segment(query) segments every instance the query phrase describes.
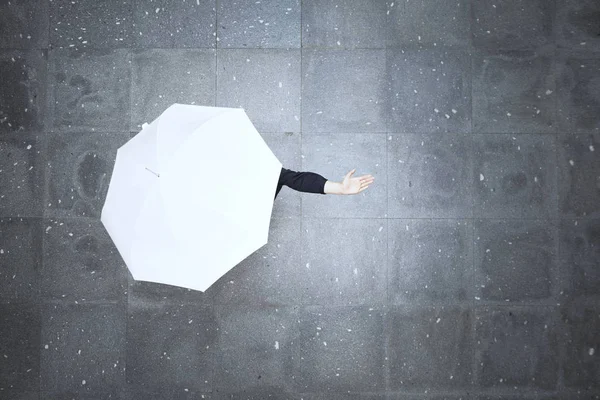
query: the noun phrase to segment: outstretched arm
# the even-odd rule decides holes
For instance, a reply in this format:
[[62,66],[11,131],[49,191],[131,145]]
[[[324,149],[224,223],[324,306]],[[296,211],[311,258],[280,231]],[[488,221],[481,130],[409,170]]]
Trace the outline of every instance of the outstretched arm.
[[357,194],[367,189],[374,180],[374,177],[371,175],[364,175],[360,177],[350,177],[355,173],[356,169],[349,172],[341,183],[329,181],[329,180],[325,182],[324,190],[325,194],[342,194],[344,195]]
[[275,196],[276,197],[284,185],[289,187],[294,190],[309,193],[332,194],[356,194],[361,192],[367,188],[375,179],[370,175],[352,178],[351,175],[355,172],[355,168],[347,174],[341,183],[329,181],[324,177],[316,173],[310,172],[298,172],[282,168]]

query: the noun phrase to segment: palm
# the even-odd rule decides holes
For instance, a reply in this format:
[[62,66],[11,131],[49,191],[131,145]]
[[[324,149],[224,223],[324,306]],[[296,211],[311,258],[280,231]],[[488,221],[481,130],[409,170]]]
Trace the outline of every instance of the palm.
[[360,177],[352,177],[355,171],[355,169],[346,174],[342,184],[344,194],[357,194],[363,191],[368,188],[370,184],[375,180],[371,175],[364,175]]

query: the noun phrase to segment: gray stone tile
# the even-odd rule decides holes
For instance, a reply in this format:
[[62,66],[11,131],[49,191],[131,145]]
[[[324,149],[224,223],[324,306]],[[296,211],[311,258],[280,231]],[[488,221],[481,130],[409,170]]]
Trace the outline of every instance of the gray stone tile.
[[388,313],[386,330],[389,362],[390,390],[418,390],[421,394],[423,390],[458,390],[471,388],[471,363],[473,342],[472,333],[472,313],[468,308],[442,307],[436,308],[392,307]]
[[475,312],[475,366],[475,385],[481,389],[490,388],[520,395],[536,390],[556,390],[558,378],[558,323],[555,309],[551,307],[503,307],[477,308]]
[[2,368],[0,368],[0,385],[2,396],[7,399],[34,398],[28,394],[19,392],[39,390],[40,378],[40,337],[41,317],[39,307],[30,303],[12,304],[0,303],[0,349],[2,356]]
[[204,0],[176,2],[165,0],[135,0],[133,7],[134,30],[132,36],[132,43],[135,47],[142,48],[216,48],[216,0]]
[[560,220],[559,250],[562,291],[569,298],[600,296],[600,219],[591,219],[587,220]]
[[[0,71],[2,71],[2,78],[0,82],[0,134],[11,132],[18,132],[22,134],[40,133],[44,130],[46,110],[46,99],[47,69],[48,57],[47,50],[0,50]],[[0,38],[4,37],[0,33]]]
[[600,393],[600,361],[597,356],[600,348],[600,308],[598,300],[591,302],[581,299],[577,301],[569,301],[562,305],[560,310],[561,316],[561,322],[564,327],[564,334],[561,338],[562,348],[564,356],[562,363],[562,372],[564,376],[564,387],[580,390],[590,390]]
[[545,47],[534,51],[479,51],[473,55],[473,133],[556,133],[558,129],[556,98],[555,64],[553,47]]
[[132,39],[137,32],[134,28],[133,21],[133,6],[134,0],[123,0],[115,2],[100,2],[92,0],[51,0],[50,5],[50,46],[56,48],[82,47],[105,48],[112,48],[131,47],[133,43]]
[[350,0],[339,2],[332,0],[303,0],[302,5],[302,48],[324,47],[335,48],[383,48],[386,43],[386,0],[374,0],[370,1]]
[[544,302],[550,304],[556,303],[559,290],[558,265],[558,228],[555,222],[538,220],[474,220],[474,256],[476,297],[476,301],[509,302]]
[[473,299],[472,224],[466,220],[405,220],[391,219],[389,223],[389,284],[389,304],[446,304],[471,303]]
[[473,46],[497,49],[508,49],[519,50],[533,48],[553,43],[553,22],[556,9],[556,0],[506,0],[502,1],[488,0],[474,0],[472,4],[472,12]]
[[49,2],[45,0],[34,0],[25,2],[4,1],[0,6],[0,48],[23,49],[36,49],[47,48],[49,43],[49,18],[48,14],[49,8]]
[[[380,218],[386,215],[386,185],[387,177],[385,156],[386,152],[386,135],[360,134],[319,134],[317,135],[305,135],[302,139],[302,171],[310,171],[318,174],[331,181],[341,183],[347,173],[356,168],[353,178],[371,174],[375,180],[365,191],[355,195],[341,195],[313,193],[302,193],[302,211],[304,217],[323,217],[334,218],[357,217]],[[340,159],[340,154],[345,154],[346,162]]]
[[301,275],[296,282],[302,291],[302,304],[317,305],[351,305],[384,304],[386,296],[386,265],[387,251],[386,222],[376,219],[302,219],[301,261],[295,268],[300,269],[297,273]]
[[0,218],[0,302],[25,302],[36,303],[39,298],[39,274],[42,262],[42,222],[40,218]]
[[327,50],[302,50],[302,134],[318,132],[343,133],[378,132],[386,132],[387,96],[386,65],[386,51],[382,49]]
[[266,302],[259,306],[217,306],[217,316],[219,335],[215,360],[213,391],[232,393],[249,391],[274,389],[283,393],[289,383],[287,379],[290,367],[291,347],[298,334],[297,309],[289,307],[277,307]]
[[600,217],[600,132],[595,134],[563,135],[557,137],[559,210],[561,216],[574,217]]
[[554,137],[543,135],[483,135],[474,137],[474,216],[488,218],[557,218],[556,162]]
[[266,49],[224,49],[217,52],[217,89],[216,106],[222,107],[244,108],[256,128],[260,132],[300,131],[300,50]]
[[46,155],[47,159],[45,199],[45,217],[84,217],[99,218],[103,207],[115,162],[118,148],[127,142],[130,138],[128,134],[118,133],[68,133],[49,136]]
[[115,392],[121,388],[125,381],[125,346],[126,312],[123,304],[65,304],[57,303],[42,305],[41,337],[40,358],[40,380],[41,390],[51,392],[58,398],[89,392]]
[[397,48],[393,48],[386,51],[386,83],[389,100],[386,115],[389,121],[390,132],[415,133],[447,132],[458,133],[471,132],[471,82],[470,65],[471,55],[467,50],[449,49],[406,50]]
[[600,39],[597,22],[600,18],[600,4],[594,0],[557,0],[556,31],[556,39],[559,46],[570,48],[578,48],[587,50],[591,49],[600,50]]
[[390,218],[423,218],[427,217],[444,218],[471,218],[473,212],[472,162],[473,156],[470,141],[467,137],[458,135],[418,134],[389,135],[388,148],[388,213]]
[[43,213],[44,161],[43,141],[33,137],[22,137],[18,134],[0,135],[0,188],[0,216],[24,216],[41,217]]
[[[283,168],[290,169],[296,171],[302,171],[301,146],[301,134],[294,132],[286,132],[284,133],[260,134],[274,154],[282,164]],[[301,216],[301,205],[302,193],[288,188],[284,186],[274,202],[272,213],[272,218],[292,218]]]
[[181,392],[187,390],[199,392],[208,392],[213,385],[214,351],[218,341],[217,323],[212,308],[192,305],[163,305],[150,301],[130,301],[128,309],[127,336],[127,383],[143,387],[150,392],[167,388]]
[[235,1],[217,1],[217,48],[300,48],[301,43],[300,38],[300,13],[300,0],[264,0],[260,1],[239,0]]
[[469,47],[471,42],[471,0],[461,1],[433,0],[399,1],[392,1],[388,0],[386,13],[387,45],[392,47],[411,48],[430,48],[438,46],[451,47]]
[[231,303],[260,305],[258,304],[283,305],[300,304],[307,290],[304,284],[310,272],[301,266],[300,242],[301,234],[300,228],[301,222],[299,218],[272,218],[270,226],[269,242],[232,269],[210,287],[205,293],[214,294],[215,304]]
[[215,91],[216,55],[215,50],[209,49],[150,49],[132,51],[131,127],[131,131],[139,132],[143,123],[150,123],[163,113],[170,106],[175,103],[209,106],[215,106]]
[[298,318],[298,328],[291,348],[292,358],[288,363],[289,367],[288,374],[295,377],[291,384],[296,392],[341,393],[368,392],[379,392],[385,390],[384,315],[382,309],[365,306],[360,307],[310,307],[302,309]]
[[127,289],[126,267],[112,240],[102,225],[100,221],[91,219],[65,219],[63,220],[44,220],[44,244],[43,267],[41,273],[41,296],[46,299],[83,302],[84,301],[125,301]]
[[597,82],[600,74],[600,52],[594,55],[590,52],[574,52],[560,51],[557,60],[557,91],[561,133],[600,133],[600,116],[598,112],[600,108],[600,87]]
[[49,120],[48,125],[53,131],[127,131],[129,127],[130,113],[130,87],[131,83],[130,70],[130,56],[127,49],[111,50],[106,49],[68,50],[51,50],[49,57],[49,82],[48,105]]

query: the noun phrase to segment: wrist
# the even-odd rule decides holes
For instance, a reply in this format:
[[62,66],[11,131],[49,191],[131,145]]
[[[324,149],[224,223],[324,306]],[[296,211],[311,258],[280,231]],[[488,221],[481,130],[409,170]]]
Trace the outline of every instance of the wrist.
[[325,195],[326,194],[336,194],[340,195],[344,194],[343,188],[342,184],[338,182],[326,181],[324,188]]

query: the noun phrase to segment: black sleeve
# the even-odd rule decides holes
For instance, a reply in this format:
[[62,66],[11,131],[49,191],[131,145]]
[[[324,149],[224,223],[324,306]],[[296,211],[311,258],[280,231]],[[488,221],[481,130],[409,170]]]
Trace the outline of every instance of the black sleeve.
[[282,168],[275,197],[276,198],[279,192],[284,185],[289,187],[297,191],[304,192],[321,194],[325,194],[324,187],[327,179],[320,175],[312,172],[298,172]]

